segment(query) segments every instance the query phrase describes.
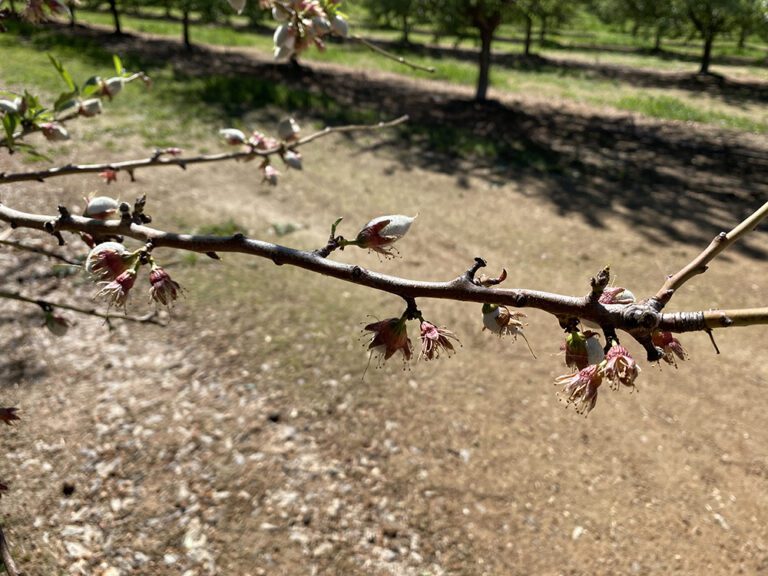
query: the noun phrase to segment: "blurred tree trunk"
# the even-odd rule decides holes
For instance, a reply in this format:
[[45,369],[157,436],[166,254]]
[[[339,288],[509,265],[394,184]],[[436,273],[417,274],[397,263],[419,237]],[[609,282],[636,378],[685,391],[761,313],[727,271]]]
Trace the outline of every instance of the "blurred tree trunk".
[[539,33],[539,41],[542,46],[546,43],[547,24],[547,16],[543,15],[541,18],[541,27]]
[[530,52],[532,37],[533,21],[529,14],[524,14],[525,22],[525,29],[524,52],[524,56],[530,56]]
[[711,52],[714,39],[714,34],[706,34],[705,37],[704,47],[702,57],[699,74],[708,74],[711,61]]
[[114,22],[114,33],[117,35],[121,35],[122,33],[119,14],[116,4],[116,0],[109,0],[109,4],[110,10],[112,14]]
[[182,14],[183,34],[183,39],[184,45],[187,50],[190,50],[192,46],[190,41],[189,24],[189,10],[185,7]]

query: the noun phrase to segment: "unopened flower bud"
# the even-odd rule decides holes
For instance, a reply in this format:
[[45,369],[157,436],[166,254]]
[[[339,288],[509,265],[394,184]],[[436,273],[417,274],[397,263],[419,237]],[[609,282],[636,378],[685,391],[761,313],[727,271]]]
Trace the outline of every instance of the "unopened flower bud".
[[402,215],[389,215],[375,218],[366,224],[358,234],[354,242],[357,246],[375,251],[385,255],[391,255],[393,249],[391,245],[402,237],[407,233],[415,218]]
[[232,145],[239,145],[246,144],[247,140],[245,134],[241,130],[229,128],[219,130],[219,134],[224,140],[227,144]]
[[289,150],[285,152],[282,158],[286,165],[294,169],[298,170],[302,170],[302,159],[299,153]]
[[[90,199],[86,199],[86,206],[83,215],[90,218],[105,220],[110,219],[117,214],[119,207],[118,201],[110,197],[104,196],[98,196]],[[109,171],[113,173],[112,178],[104,172],[99,174],[108,181],[117,179],[114,171]]]
[[234,10],[238,13],[236,14],[241,14],[243,11],[246,5],[246,0],[228,0],[229,4],[232,8]]
[[278,182],[279,171],[270,164],[263,167],[263,180],[269,183],[270,185],[275,186]]
[[11,113],[16,114],[19,112],[18,107],[15,102],[5,99],[0,99],[0,111],[7,113]]
[[317,16],[312,19],[312,24],[315,31],[317,35],[322,36],[331,32],[332,30],[331,22],[326,18],[322,16]]
[[103,108],[101,100],[97,98],[92,98],[81,102],[79,109],[79,114],[86,117],[93,117],[101,113]]
[[295,140],[297,138],[300,131],[300,127],[294,118],[286,118],[279,123],[277,129],[278,137],[280,140],[287,141]]
[[110,99],[117,95],[122,89],[124,85],[125,80],[121,77],[113,77],[101,82],[101,95],[109,97]]
[[285,22],[289,19],[289,15],[287,11],[277,6],[272,6],[272,15],[273,19],[279,22]]
[[54,122],[48,122],[40,125],[41,130],[44,136],[47,140],[53,142],[69,140],[69,134],[65,127],[58,123]]
[[293,49],[296,41],[296,29],[290,24],[282,24],[277,27],[273,35],[273,40],[275,48],[284,48]]
[[338,15],[334,15],[331,20],[331,27],[334,34],[343,38],[347,38],[349,33],[349,29],[348,24],[344,18]]

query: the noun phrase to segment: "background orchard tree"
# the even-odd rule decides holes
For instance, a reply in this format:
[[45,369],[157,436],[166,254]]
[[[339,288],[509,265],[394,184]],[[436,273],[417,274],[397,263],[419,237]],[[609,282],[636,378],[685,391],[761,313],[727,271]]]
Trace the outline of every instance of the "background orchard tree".
[[683,11],[683,6],[678,2],[657,2],[650,0],[630,0],[626,2],[620,2],[613,0],[604,0],[593,3],[597,11],[603,21],[621,25],[629,24],[634,35],[643,29],[652,31],[653,37],[653,49],[657,51],[661,50],[663,37],[669,35],[683,24],[687,17]]
[[430,16],[434,24],[447,33],[459,35],[468,30],[476,31],[480,39],[480,49],[478,57],[478,77],[476,86],[475,97],[476,101],[486,101],[490,80],[490,74],[492,55],[492,44],[496,33],[503,21],[508,21],[513,18],[516,5],[515,0],[430,0]]

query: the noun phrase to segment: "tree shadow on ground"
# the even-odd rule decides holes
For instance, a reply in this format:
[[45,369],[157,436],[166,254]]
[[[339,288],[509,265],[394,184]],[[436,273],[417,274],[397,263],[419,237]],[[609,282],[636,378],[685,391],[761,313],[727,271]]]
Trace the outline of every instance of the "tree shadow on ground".
[[[189,87],[173,94],[180,108],[204,100],[231,118],[241,118],[259,107],[278,106],[330,124],[388,119],[407,113],[412,120],[394,136],[382,135],[382,145],[405,169],[420,167],[455,175],[460,183],[473,174],[500,185],[514,180],[562,213],[579,216],[593,226],[602,227],[607,216],[618,217],[647,236],[653,247],[663,239],[703,246],[721,229],[728,229],[768,199],[768,150],[761,139],[739,133],[651,121],[636,121],[633,117],[560,109],[551,105],[514,102],[478,104],[469,100],[470,90],[432,82],[413,81],[391,75],[329,67],[310,69],[275,64],[241,52],[199,49],[189,54],[175,41],[115,36],[94,31],[78,31],[80,41],[100,46],[103,53],[120,53],[144,68],[173,66],[176,80],[190,79]],[[766,255],[747,240],[739,249],[754,258]],[[477,191],[479,201],[492,201],[493,190]],[[70,31],[55,34],[59,42],[71,42]]]

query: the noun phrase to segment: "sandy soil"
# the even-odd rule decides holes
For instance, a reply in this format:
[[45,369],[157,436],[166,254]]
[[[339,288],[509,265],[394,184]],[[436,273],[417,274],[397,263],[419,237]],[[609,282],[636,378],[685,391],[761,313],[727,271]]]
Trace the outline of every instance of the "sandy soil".
[[[705,334],[682,338],[692,357],[677,369],[644,364],[638,394],[602,392],[596,409],[586,420],[558,401],[553,377],[567,371],[557,353],[562,335],[552,317],[531,311],[527,333],[538,359],[534,360],[523,344],[482,334],[479,305],[421,302],[426,317],[455,330],[464,344],[454,358],[402,368],[398,361],[366,372],[364,322],[401,313],[402,303],[391,297],[244,257],[191,261],[159,253],[188,292],[166,329],[81,319],[66,338],[56,339],[41,328],[35,308],[7,305],[2,314],[0,379],[5,403],[20,406],[24,421],[3,432],[8,453],[1,469],[12,490],[3,500],[3,523],[26,574],[166,575],[349,574],[756,574],[768,570],[768,433],[762,425],[768,375],[760,342],[763,328],[725,330],[715,335],[722,354],[716,356]],[[323,245],[331,222],[343,214],[346,235],[378,213],[420,214],[394,262],[349,250],[337,257],[370,268],[422,279],[447,279],[462,273],[476,255],[488,259],[491,272],[507,267],[513,285],[581,295],[594,272],[609,263],[619,282],[643,297],[703,248],[711,237],[766,199],[766,144],[760,138],[517,100],[475,107],[447,87],[319,66],[309,79],[229,53],[216,65],[263,66],[257,70],[362,104],[376,97],[385,115],[406,108],[422,126],[451,124],[507,143],[522,155],[536,149],[546,161],[544,170],[506,158],[487,164],[429,152],[423,140],[381,135],[331,138],[305,151],[305,172],[286,174],[278,188],[261,187],[252,165],[221,165],[140,173],[136,184],[121,180],[107,191],[127,199],[146,191],[157,227],[174,229],[233,219],[252,236],[269,238],[274,223],[296,223],[300,230],[277,241],[306,249]],[[768,239],[759,232],[739,251],[724,255],[675,298],[674,310],[763,305],[767,281],[762,267]],[[70,301],[89,302],[94,288],[79,276],[64,280],[50,276],[50,263],[2,250],[3,285]],[[95,176],[4,189],[2,201],[52,213],[59,201],[74,205],[89,190],[106,191]],[[189,58],[167,54],[188,70],[211,56],[200,52]],[[99,142],[75,145],[71,157],[87,157]],[[138,314],[148,307],[139,293],[131,307]],[[122,152],[139,152],[139,142],[127,142]],[[73,255],[83,252],[74,242],[66,249]]]

